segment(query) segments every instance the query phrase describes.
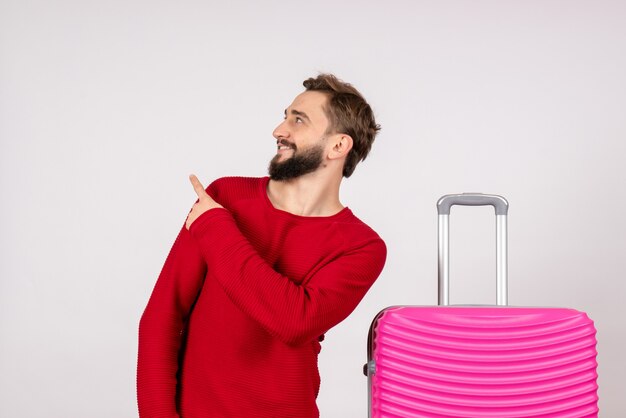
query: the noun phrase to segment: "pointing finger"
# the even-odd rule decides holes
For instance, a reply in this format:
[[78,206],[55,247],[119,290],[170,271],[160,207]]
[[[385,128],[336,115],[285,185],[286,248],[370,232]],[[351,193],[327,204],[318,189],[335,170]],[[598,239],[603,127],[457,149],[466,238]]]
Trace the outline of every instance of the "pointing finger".
[[208,195],[207,194],[204,187],[198,179],[194,174],[190,174],[189,178],[198,197],[201,199]]

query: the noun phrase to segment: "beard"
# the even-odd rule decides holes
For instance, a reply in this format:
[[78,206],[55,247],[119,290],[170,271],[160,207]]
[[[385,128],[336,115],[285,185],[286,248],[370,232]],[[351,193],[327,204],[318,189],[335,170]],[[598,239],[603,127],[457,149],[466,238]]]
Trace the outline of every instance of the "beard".
[[315,145],[299,152],[295,145],[291,144],[294,151],[292,156],[284,161],[279,161],[281,156],[277,154],[270,162],[268,170],[270,179],[280,181],[290,180],[312,172],[321,166],[323,162],[323,154],[324,148],[320,145]]

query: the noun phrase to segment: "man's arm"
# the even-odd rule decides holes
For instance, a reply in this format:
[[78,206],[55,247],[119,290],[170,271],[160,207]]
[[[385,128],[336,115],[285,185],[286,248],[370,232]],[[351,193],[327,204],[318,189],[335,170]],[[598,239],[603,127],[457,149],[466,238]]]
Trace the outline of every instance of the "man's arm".
[[[347,317],[354,309],[381,272],[386,258],[386,248],[381,238],[373,237],[364,240],[350,251],[323,266],[303,284],[297,284],[285,276],[275,271],[256,251],[239,230],[231,214],[225,209],[218,208],[201,213],[191,225],[189,231],[195,240],[206,263],[211,266],[211,277],[215,278],[236,305],[275,336],[287,344],[298,345],[311,341]],[[219,240],[209,239],[219,235]]]
[[140,322],[139,329],[138,363],[137,368],[137,396],[140,418],[171,418],[178,417],[176,409],[176,392],[179,351],[181,346],[182,332],[191,309],[201,289],[206,272],[206,265],[187,229],[183,226],[170,251]]

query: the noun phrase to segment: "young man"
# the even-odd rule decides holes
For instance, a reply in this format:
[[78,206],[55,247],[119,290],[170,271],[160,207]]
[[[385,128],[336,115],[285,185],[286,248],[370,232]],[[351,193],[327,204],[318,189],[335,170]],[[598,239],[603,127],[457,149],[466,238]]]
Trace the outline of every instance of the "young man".
[[351,176],[357,163],[366,157],[379,129],[370,107],[356,89],[331,75],[324,74],[303,83],[306,88],[285,111],[285,119],[273,132],[277,145],[277,153],[270,163],[269,178],[220,178],[205,189],[194,175],[190,179],[198,197],[170,252],[140,322],[137,382],[139,413],[142,418],[318,418],[316,402],[320,381],[316,362],[324,333],[347,317],[354,309],[381,272],[386,258],[386,249],[382,239],[339,201],[339,189],[342,178]]

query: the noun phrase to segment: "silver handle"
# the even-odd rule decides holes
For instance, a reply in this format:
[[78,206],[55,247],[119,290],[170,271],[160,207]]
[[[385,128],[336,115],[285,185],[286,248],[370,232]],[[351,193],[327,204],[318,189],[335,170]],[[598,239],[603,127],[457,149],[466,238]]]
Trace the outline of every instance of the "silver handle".
[[508,203],[506,199],[501,196],[475,193],[463,193],[465,194],[445,195],[437,201],[438,217],[438,305],[449,305],[449,221],[450,209],[452,205],[473,206],[480,206],[489,205],[493,206],[496,214],[496,304],[504,306],[508,304],[507,251],[507,225]]

